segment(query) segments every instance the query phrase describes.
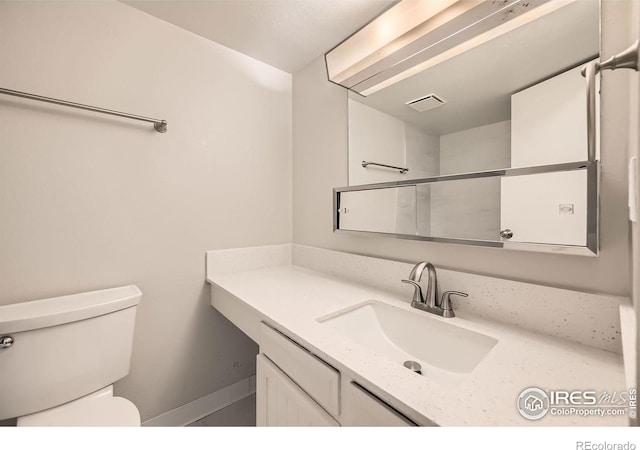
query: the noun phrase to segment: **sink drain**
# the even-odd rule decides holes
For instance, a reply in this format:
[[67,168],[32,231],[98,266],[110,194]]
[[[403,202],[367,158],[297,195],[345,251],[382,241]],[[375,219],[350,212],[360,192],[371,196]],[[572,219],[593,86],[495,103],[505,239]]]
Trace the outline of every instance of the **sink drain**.
[[421,365],[418,363],[414,361],[408,360],[403,363],[404,367],[405,367],[420,375],[422,374],[421,369]]

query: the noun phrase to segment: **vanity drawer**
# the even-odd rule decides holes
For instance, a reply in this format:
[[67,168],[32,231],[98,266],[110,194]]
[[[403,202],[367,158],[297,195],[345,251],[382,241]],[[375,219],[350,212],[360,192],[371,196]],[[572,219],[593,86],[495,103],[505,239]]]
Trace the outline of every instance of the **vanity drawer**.
[[417,424],[388,404],[355,382],[346,383],[342,390],[343,404],[343,408],[341,422],[343,426],[417,426]]
[[328,412],[335,417],[339,416],[340,392],[340,372],[279,331],[262,322],[261,327],[262,339],[260,343],[260,351],[266,355],[272,361],[301,388]]

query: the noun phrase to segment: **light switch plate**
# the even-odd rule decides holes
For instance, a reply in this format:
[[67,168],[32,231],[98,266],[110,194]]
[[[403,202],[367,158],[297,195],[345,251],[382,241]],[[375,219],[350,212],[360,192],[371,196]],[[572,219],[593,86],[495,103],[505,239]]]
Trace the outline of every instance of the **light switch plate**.
[[629,216],[629,220],[634,223],[636,223],[638,218],[638,188],[639,190],[638,181],[638,171],[637,156],[632,156],[629,161],[628,174],[628,183],[629,189],[628,196]]

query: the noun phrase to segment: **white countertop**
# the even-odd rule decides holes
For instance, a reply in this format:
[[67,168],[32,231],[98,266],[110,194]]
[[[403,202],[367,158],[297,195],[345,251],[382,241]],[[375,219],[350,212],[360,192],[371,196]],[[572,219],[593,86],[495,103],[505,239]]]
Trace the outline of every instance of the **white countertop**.
[[[539,421],[529,421],[520,416],[516,408],[517,398],[523,389],[534,386],[544,389],[587,390],[618,392],[625,390],[624,371],[621,355],[475,317],[435,318],[496,338],[498,343],[465,380],[454,388],[444,387],[425,377],[415,374],[371,350],[336,333],[315,319],[370,300],[377,300],[416,312],[409,305],[408,299],[333,276],[292,265],[284,265],[253,270],[240,270],[234,273],[208,274],[208,282],[228,292],[239,305],[248,306],[264,320],[268,321],[388,402],[420,422],[432,421],[441,426],[531,426],[571,425],[590,426],[626,426],[629,416],[582,417],[574,415],[554,416],[549,414]],[[215,295],[211,305],[216,306]]]

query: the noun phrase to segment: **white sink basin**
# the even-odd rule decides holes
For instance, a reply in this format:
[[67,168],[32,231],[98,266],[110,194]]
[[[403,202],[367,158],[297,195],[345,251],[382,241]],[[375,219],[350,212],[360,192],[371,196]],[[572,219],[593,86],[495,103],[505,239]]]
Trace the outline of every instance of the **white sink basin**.
[[454,386],[466,378],[498,342],[494,338],[450,324],[427,313],[419,310],[411,311],[376,301],[369,301],[362,304],[316,319],[321,323],[341,334],[402,365],[406,361],[415,361],[421,365],[423,375],[445,386]]

